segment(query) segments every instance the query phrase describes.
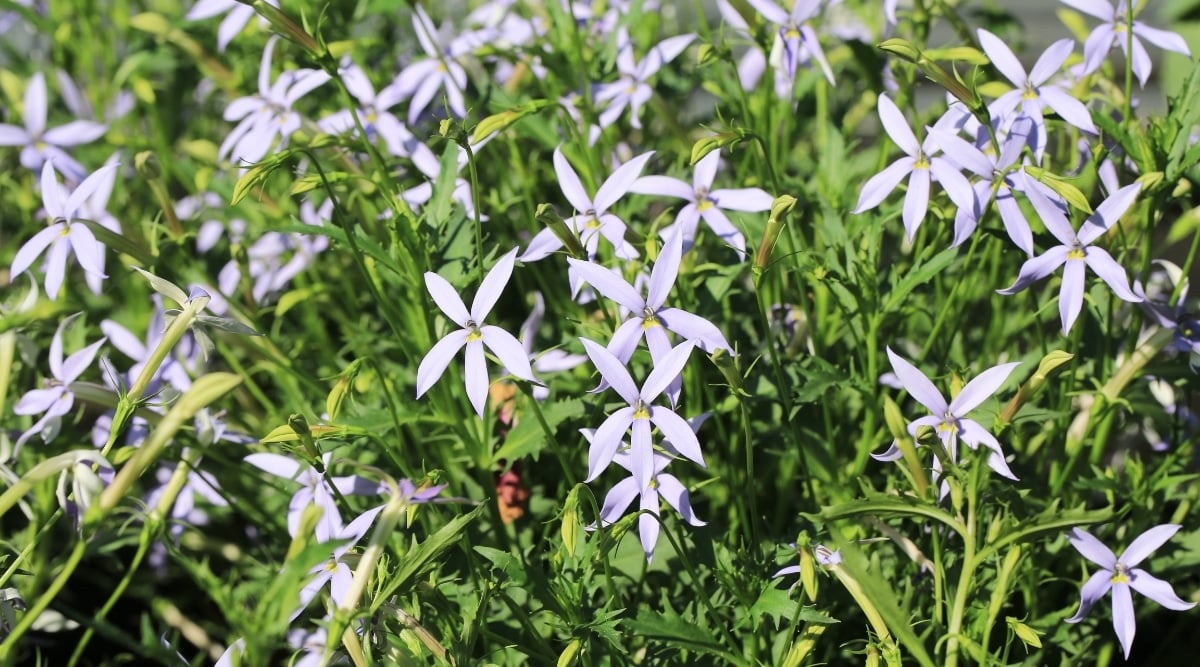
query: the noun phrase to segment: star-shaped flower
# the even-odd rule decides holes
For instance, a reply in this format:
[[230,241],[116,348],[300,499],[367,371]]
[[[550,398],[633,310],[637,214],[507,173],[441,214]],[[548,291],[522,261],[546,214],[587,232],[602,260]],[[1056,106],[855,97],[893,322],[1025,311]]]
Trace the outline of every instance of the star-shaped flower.
[[833,74],[821,48],[817,34],[809,22],[820,10],[820,0],[795,0],[790,12],[771,0],[746,0],[769,21],[777,26],[777,33],[771,55],[771,60],[776,70],[776,90],[785,89],[789,100],[797,68],[813,58],[818,62],[825,77],[831,85],[835,85]]
[[1068,333],[1082,308],[1084,289],[1085,266],[1090,268],[1123,300],[1136,303],[1143,300],[1131,290],[1124,270],[1104,249],[1091,245],[1122,217],[1133,204],[1140,189],[1140,184],[1135,183],[1120,189],[1099,205],[1076,233],[1061,210],[1043,195],[1028,176],[1024,176],[1026,182],[1023,189],[1047,228],[1061,244],[1023,263],[1015,284],[997,292],[1007,295],[1015,294],[1048,275],[1061,265],[1065,265],[1060,296],[1060,312],[1063,335]]
[[425,283],[434,301],[444,314],[461,328],[447,334],[432,347],[422,360],[417,371],[417,398],[421,397],[441,376],[459,350],[465,347],[466,388],[469,399],[478,415],[482,418],[487,396],[489,383],[485,362],[484,345],[492,351],[512,376],[537,384],[527,355],[519,340],[498,326],[481,324],[499,298],[511,275],[517,252],[516,247],[502,257],[484,278],[475,296],[469,311],[451,284],[436,273],[425,272]]
[[[944,447],[950,460],[957,461],[957,446],[959,439],[973,450],[982,445],[992,450],[987,464],[997,473],[1012,480],[1017,479],[1006,463],[1003,451],[995,437],[975,421],[965,417],[997,391],[1020,362],[1001,364],[985,371],[971,381],[948,403],[932,383],[920,370],[888,348],[887,352],[894,371],[905,390],[932,414],[909,423],[906,430],[915,439],[921,426],[933,428]],[[872,456],[878,460],[895,461],[902,455],[897,443],[893,442],[891,448],[882,454]],[[934,457],[933,468],[936,476],[942,469],[940,458]],[[942,483],[942,497],[948,492],[948,485]]]
[[107,129],[105,125],[87,120],[76,120],[52,129],[46,129],[48,105],[47,89],[43,73],[37,72],[30,80],[24,93],[23,106],[24,127],[0,123],[0,146],[22,146],[20,160],[23,167],[36,171],[46,162],[52,159],[71,181],[77,182],[85,176],[86,170],[62,149],[89,143],[103,136]]
[[[652,155],[653,151],[637,156],[617,168],[598,189],[594,198],[588,195],[577,174],[566,159],[559,146],[555,151],[553,160],[557,177],[564,196],[574,208],[577,214],[565,220],[570,229],[578,235],[590,258],[595,258],[598,248],[601,235],[615,246],[617,258],[632,259],[638,256],[637,250],[624,239],[627,224],[608,210],[627,193]],[[520,258],[524,263],[542,259],[562,247],[562,243],[551,229],[547,228],[535,235]]]
[[[666,331],[672,331],[686,340],[691,340],[704,350],[711,353],[717,349],[732,350],[718,328],[707,319],[680,309],[663,307],[677,278],[682,256],[682,235],[677,229],[668,240],[654,265],[645,295],[617,275],[594,263],[568,258],[571,270],[594,287],[603,296],[618,303],[629,313],[629,317],[614,333],[606,349],[623,364],[627,364],[644,335],[652,358],[656,366],[662,363],[672,350]],[[677,399],[678,387],[670,387],[672,403]]]
[[651,98],[652,90],[647,82],[662,66],[676,57],[696,38],[690,34],[668,38],[651,48],[641,62],[634,62],[633,46],[626,28],[622,26],[617,31],[617,67],[621,77],[617,81],[599,86],[594,95],[595,102],[609,102],[599,119],[600,128],[608,127],[614,123],[626,107],[630,108],[632,127],[641,128],[640,111],[643,104]]
[[1134,539],[1119,558],[1107,547],[1088,532],[1078,528],[1073,529],[1069,536],[1070,543],[1086,558],[1101,567],[1082,587],[1079,610],[1065,622],[1078,623],[1085,617],[1093,606],[1111,589],[1113,598],[1113,626],[1124,651],[1125,659],[1129,657],[1136,628],[1136,619],[1132,603],[1131,588],[1169,609],[1180,611],[1193,608],[1196,604],[1179,599],[1170,584],[1153,576],[1136,566],[1173,536],[1182,527],[1174,524],[1163,524],[1149,529]]
[[[714,150],[696,163],[692,185],[679,179],[665,176],[642,176],[631,185],[630,192],[677,197],[689,202],[677,213],[674,226],[682,230],[685,249],[693,244],[699,220],[703,219],[711,230],[736,249],[744,259],[746,246],[743,234],[730,221],[722,209],[750,212],[760,212],[770,209],[774,197],[760,188],[721,189],[711,190],[720,162],[720,153]],[[667,238],[674,230],[667,230],[663,235]]]
[[59,183],[51,162],[47,161],[42,165],[41,184],[44,211],[52,222],[28,240],[16,253],[10,272],[15,276],[27,271],[38,257],[48,250],[45,266],[45,288],[48,297],[55,300],[65,279],[67,253],[73,253],[80,264],[89,273],[104,279],[104,246],[81,219],[85,201],[103,187],[111,188],[111,177],[118,164],[109,164],[90,175],[69,195]]
[[628,405],[611,414],[595,432],[589,452],[589,472],[587,482],[594,480],[611,463],[627,432],[632,430],[629,468],[640,491],[648,489],[654,476],[654,453],[651,432],[651,424],[658,427],[663,436],[680,455],[700,465],[705,466],[696,435],[687,422],[670,408],[653,405],[654,401],[681,372],[695,346],[694,342],[688,341],[674,348],[650,373],[641,389],[637,387],[624,364],[595,341],[581,339],[587,353],[601,375]]
[[1028,74],[1013,52],[1003,40],[983,28],[977,32],[981,46],[992,63],[1013,85],[1014,89],[1003,94],[989,105],[991,116],[1007,119],[1005,125],[1018,117],[1017,110],[1033,119],[1036,125],[1034,139],[1038,142],[1033,152],[1040,163],[1046,144],[1043,110],[1047,106],[1069,124],[1091,134],[1099,134],[1085,105],[1059,85],[1047,83],[1060,69],[1073,50],[1074,40],[1062,39],[1048,47]]
[[[1132,36],[1127,35],[1129,4],[1126,0],[1118,0],[1115,6],[1104,0],[1061,0],[1066,4],[1080,11],[1100,19],[1104,22],[1091,32],[1084,44],[1084,74],[1096,71],[1102,64],[1106,55],[1114,46],[1118,46],[1128,56],[1129,42],[1132,43],[1132,70],[1144,88],[1152,69],[1152,62],[1141,40],[1145,40],[1161,48],[1190,56],[1190,51],[1186,42],[1178,33],[1152,28],[1137,20],[1132,21]],[[1136,14],[1139,3],[1135,0],[1133,10]]]
[[859,214],[878,206],[894,189],[904,177],[908,175],[908,185],[902,213],[902,218],[909,241],[913,239],[928,209],[931,179],[936,177],[958,208],[972,210],[975,206],[975,194],[967,180],[953,163],[944,157],[932,157],[939,149],[933,134],[928,135],[922,144],[918,142],[902,113],[892,100],[885,95],[878,97],[878,112],[885,131],[906,154],[867,181],[862,190],[854,213]]
[[43,413],[41,418],[19,437],[15,444],[17,450],[34,435],[39,435],[45,443],[57,436],[60,429],[62,416],[68,414],[74,405],[74,394],[70,386],[92,363],[100,347],[107,341],[103,338],[71,354],[64,361],[62,335],[65,328],[75,317],[71,316],[64,320],[59,326],[52,340],[49,352],[49,364],[52,378],[46,388],[31,390],[23,395],[13,408],[14,413],[20,415],[32,415]]

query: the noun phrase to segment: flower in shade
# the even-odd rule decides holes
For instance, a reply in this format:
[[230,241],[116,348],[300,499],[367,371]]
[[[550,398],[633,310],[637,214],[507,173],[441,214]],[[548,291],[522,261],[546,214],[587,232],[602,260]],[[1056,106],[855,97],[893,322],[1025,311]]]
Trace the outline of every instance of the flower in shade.
[[651,48],[641,62],[634,62],[633,46],[626,28],[622,26],[617,31],[617,67],[621,77],[617,81],[601,85],[594,93],[595,102],[608,102],[606,109],[600,114],[599,123],[602,128],[612,125],[626,108],[630,109],[632,127],[641,128],[640,115],[641,107],[652,96],[652,90],[647,82],[662,66],[676,57],[696,38],[690,34],[668,38]]
[[401,71],[395,81],[401,99],[410,98],[408,120],[409,125],[414,124],[440,88],[444,89],[450,110],[457,117],[464,117],[467,112],[463,95],[468,83],[467,72],[458,60],[473,52],[480,44],[480,35],[473,32],[466,32],[451,36],[446,26],[439,32],[421,5],[417,4],[411,20],[419,43],[426,57],[410,64]]
[[59,183],[51,161],[42,165],[41,183],[43,206],[51,224],[34,235],[18,250],[11,267],[13,277],[26,271],[43,252],[48,253],[45,265],[45,288],[48,296],[55,301],[65,279],[67,254],[72,252],[86,272],[104,278],[104,257],[105,247],[82,220],[81,210],[86,200],[104,186],[111,187],[110,175],[117,169],[117,164],[109,164],[89,176],[69,195]]
[[859,214],[878,206],[907,175],[908,185],[901,217],[908,237],[912,241],[928,209],[931,179],[936,178],[959,209],[973,210],[975,206],[975,194],[967,180],[953,163],[945,158],[932,156],[939,148],[933,135],[928,135],[922,144],[918,142],[902,113],[892,100],[885,95],[878,97],[878,110],[883,128],[892,139],[906,154],[867,181],[862,190],[854,213]]
[[1028,74],[1005,41],[986,30],[980,28],[977,32],[981,46],[994,66],[1013,84],[1014,88],[1000,96],[989,105],[991,116],[1015,120],[1018,111],[1034,120],[1036,128],[1033,136],[1037,143],[1033,150],[1039,163],[1046,147],[1043,111],[1047,106],[1069,124],[1089,133],[1098,133],[1086,106],[1060,85],[1047,83],[1060,69],[1073,50],[1074,40],[1062,39],[1049,46],[1038,59]]
[[1101,567],[1082,586],[1079,610],[1065,622],[1078,624],[1105,594],[1112,590],[1113,626],[1128,660],[1136,628],[1136,619],[1132,601],[1131,588],[1169,609],[1180,611],[1190,609],[1196,604],[1179,598],[1170,584],[1137,567],[1141,562],[1173,536],[1182,527],[1174,524],[1163,524],[1151,528],[1134,539],[1119,558],[1107,547],[1088,532],[1075,527],[1069,535],[1070,543],[1086,558]]
[[[978,423],[965,417],[997,391],[1020,362],[1001,364],[985,371],[971,381],[948,403],[934,385],[920,370],[888,348],[887,352],[894,372],[905,390],[932,414],[910,422],[906,431],[916,439],[920,427],[932,428],[943,445],[950,461],[957,461],[957,447],[959,439],[973,450],[983,445],[991,451],[988,464],[996,473],[1013,480],[1017,479],[1009,468],[999,444],[995,437]],[[902,455],[897,443],[893,442],[887,452],[872,456],[878,460],[897,461]],[[935,476],[941,473],[941,457],[935,457],[933,465]],[[943,498],[948,491],[948,486],[943,482],[941,492]]]
[[39,72],[33,75],[24,92],[23,109],[24,127],[0,123],[0,146],[22,146],[20,157],[22,166],[35,171],[52,159],[68,179],[77,183],[86,173],[85,168],[68,155],[62,148],[90,143],[103,136],[107,129],[105,125],[87,120],[76,120],[51,129],[46,129],[48,104],[47,90],[44,75]]
[[[637,156],[617,168],[598,189],[594,198],[588,195],[577,174],[563,155],[561,148],[556,148],[553,159],[556,174],[563,193],[577,214],[565,220],[570,230],[579,237],[590,258],[596,257],[600,236],[606,238],[615,247],[617,258],[632,259],[638,256],[637,250],[624,239],[627,224],[608,210],[627,193],[652,155],[653,151]],[[520,258],[524,263],[542,259],[562,247],[562,241],[548,227],[535,235]]]
[[417,398],[423,395],[441,376],[459,350],[465,347],[465,375],[468,398],[479,416],[483,416],[489,384],[485,361],[484,346],[490,349],[512,376],[534,383],[538,382],[533,374],[526,351],[518,340],[500,327],[481,324],[499,298],[511,275],[517,252],[515,248],[502,257],[483,279],[469,311],[451,284],[436,273],[425,272],[425,281],[427,288],[438,307],[449,319],[462,327],[447,334],[434,345],[421,361],[417,373]]
[[[1090,33],[1084,44],[1084,74],[1096,71],[1102,64],[1108,52],[1115,46],[1119,46],[1128,58],[1130,42],[1132,46],[1132,69],[1141,86],[1145,86],[1152,69],[1152,62],[1141,40],[1145,40],[1158,47],[1190,56],[1190,51],[1186,42],[1178,33],[1152,28],[1137,20],[1132,20],[1132,35],[1128,35],[1129,3],[1125,0],[1118,0],[1115,6],[1104,0],[1062,0],[1066,5],[1104,21]],[[1132,12],[1136,13],[1138,4],[1135,0]]]
[[[376,495],[384,492],[384,485],[357,475],[340,476],[334,477],[309,465],[284,455],[269,453],[257,453],[244,457],[246,462],[270,474],[303,484],[290,500],[287,518],[289,535],[297,537],[303,515],[310,505],[317,505],[323,511],[314,528],[314,536],[318,542],[324,542],[343,534],[345,528],[336,499],[337,495]],[[332,454],[327,452],[322,455],[322,468],[326,472],[330,465]]]
[[1046,227],[1061,244],[1024,263],[1014,284],[997,292],[1007,295],[1016,293],[1048,275],[1060,266],[1065,265],[1059,301],[1063,335],[1068,333],[1082,308],[1084,289],[1085,266],[1090,268],[1123,300],[1136,303],[1143,300],[1131,290],[1124,270],[1104,249],[1091,245],[1122,217],[1133,204],[1140,189],[1140,184],[1135,183],[1120,189],[1099,205],[1076,233],[1061,210],[1057,207],[1034,186],[1032,180],[1025,176],[1026,183],[1023,189]]
[[19,437],[14,446],[18,449],[35,434],[40,436],[45,443],[51,441],[60,431],[62,416],[68,414],[74,405],[74,394],[70,386],[92,363],[100,347],[107,341],[103,338],[63,358],[63,344],[62,335],[65,327],[73,320],[73,316],[64,320],[59,326],[52,340],[49,352],[49,364],[52,378],[46,388],[32,390],[24,394],[13,408],[13,412],[19,415],[31,415],[42,414],[41,418]]
[[589,451],[589,470],[587,483],[597,478],[612,461],[627,433],[632,430],[629,467],[639,490],[647,490],[654,479],[654,452],[650,424],[658,427],[663,436],[680,455],[700,465],[705,466],[695,433],[685,420],[668,407],[652,405],[654,401],[681,372],[695,346],[694,342],[688,341],[676,347],[653,369],[639,390],[624,364],[599,344],[587,339],[581,339],[587,353],[603,378],[629,404],[610,415],[594,433]]
[[[659,195],[681,198],[688,202],[677,214],[674,225],[683,232],[684,247],[690,247],[694,240],[699,220],[703,219],[712,231],[736,249],[740,256],[744,257],[746,248],[744,236],[730,221],[722,209],[750,212],[761,212],[769,209],[773,202],[773,196],[759,188],[723,189],[711,190],[712,184],[720,163],[720,152],[714,150],[697,162],[691,186],[680,179],[664,176],[643,176],[630,186],[630,192],[642,194]],[[668,236],[673,230],[664,230],[664,237]]]

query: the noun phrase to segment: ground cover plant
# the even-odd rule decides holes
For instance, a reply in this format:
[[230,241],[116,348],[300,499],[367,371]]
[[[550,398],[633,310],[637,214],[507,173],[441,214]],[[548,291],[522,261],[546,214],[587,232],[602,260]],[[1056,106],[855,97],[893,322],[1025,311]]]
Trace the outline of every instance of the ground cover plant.
[[994,3],[947,0],[723,0],[685,5],[648,0],[440,3],[197,0],[0,2],[0,663],[68,665],[701,664],[1033,665],[1188,664],[1195,652],[1200,556],[1195,395],[1200,325],[1187,292],[1200,242],[1200,70],[1191,56],[1200,3],[1062,0],[1050,46],[1030,44],[1020,18]]

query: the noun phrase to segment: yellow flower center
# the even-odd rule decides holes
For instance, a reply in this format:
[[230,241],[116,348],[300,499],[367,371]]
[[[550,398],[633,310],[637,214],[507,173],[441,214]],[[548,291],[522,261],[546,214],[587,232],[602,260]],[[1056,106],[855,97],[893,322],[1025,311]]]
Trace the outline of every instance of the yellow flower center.
[[1069,250],[1067,257],[1067,259],[1072,260],[1084,260],[1086,256],[1085,250],[1081,247],[1077,247]]
[[650,419],[650,414],[649,407],[640,399],[638,399],[633,406],[634,408],[633,419]]
[[465,328],[469,331],[466,340],[468,343],[482,340],[482,334],[480,329],[473,320],[468,320]]

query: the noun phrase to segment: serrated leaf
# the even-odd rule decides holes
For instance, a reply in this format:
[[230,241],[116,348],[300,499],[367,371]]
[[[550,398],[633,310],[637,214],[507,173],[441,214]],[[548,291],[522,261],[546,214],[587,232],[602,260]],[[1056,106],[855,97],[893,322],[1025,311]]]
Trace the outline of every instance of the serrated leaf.
[[750,614],[755,617],[762,616],[770,616],[777,624],[785,620],[790,620],[796,612],[798,602],[790,597],[788,590],[774,587],[769,587],[762,592],[750,609]]
[[466,525],[472,521],[487,508],[481,505],[470,512],[452,520],[432,535],[416,545],[399,558],[399,562],[380,594],[373,598],[370,611],[373,614],[399,590],[413,579],[421,572],[439,562],[443,553],[456,543],[465,530]]
[[521,561],[510,553],[495,548],[484,546],[475,546],[474,550],[488,560],[494,568],[506,574],[517,586],[523,586],[528,580],[528,576]]

